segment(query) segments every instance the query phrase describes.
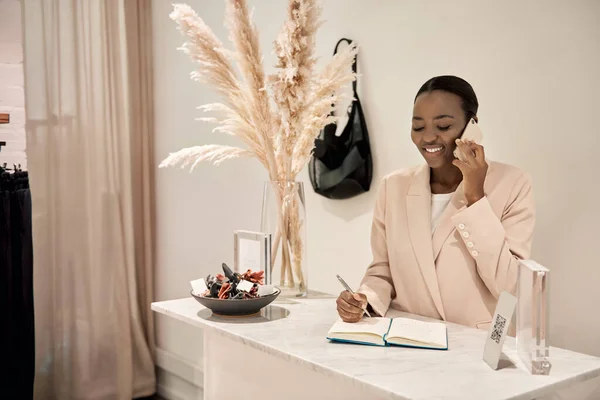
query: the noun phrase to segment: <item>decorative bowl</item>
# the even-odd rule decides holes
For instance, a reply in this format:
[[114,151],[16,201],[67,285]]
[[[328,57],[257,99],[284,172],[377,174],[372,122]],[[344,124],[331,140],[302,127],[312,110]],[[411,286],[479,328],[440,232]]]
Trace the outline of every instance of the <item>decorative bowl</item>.
[[275,300],[282,291],[276,287],[274,293],[256,298],[250,299],[225,299],[211,298],[195,295],[191,290],[191,295],[201,304],[212,311],[213,314],[225,316],[248,316],[260,313],[260,310]]

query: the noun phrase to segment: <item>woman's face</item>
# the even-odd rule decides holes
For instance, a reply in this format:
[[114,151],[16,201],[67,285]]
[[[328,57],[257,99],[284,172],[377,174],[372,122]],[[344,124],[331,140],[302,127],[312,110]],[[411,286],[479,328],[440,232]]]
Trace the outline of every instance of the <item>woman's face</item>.
[[456,146],[455,140],[460,136],[467,122],[461,103],[461,98],[456,94],[437,90],[423,93],[417,97],[413,110],[411,138],[431,168],[438,168],[451,163],[455,159],[453,152]]

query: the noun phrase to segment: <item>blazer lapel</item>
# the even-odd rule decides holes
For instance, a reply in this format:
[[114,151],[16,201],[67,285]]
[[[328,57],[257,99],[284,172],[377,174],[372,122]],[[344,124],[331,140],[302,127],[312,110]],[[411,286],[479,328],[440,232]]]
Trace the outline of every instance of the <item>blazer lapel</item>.
[[407,194],[406,202],[407,206],[407,218],[410,238],[420,269],[438,312],[445,320],[445,315],[440,294],[434,260],[433,253],[431,229],[431,192],[429,180],[430,174],[428,165],[425,165],[416,172]]
[[463,185],[462,181],[457,188],[446,208],[440,217],[439,223],[433,235],[432,239],[433,255],[434,261],[437,260],[442,247],[449,235],[454,231],[455,227],[451,219],[452,216],[455,215],[457,211],[467,204],[464,194]]

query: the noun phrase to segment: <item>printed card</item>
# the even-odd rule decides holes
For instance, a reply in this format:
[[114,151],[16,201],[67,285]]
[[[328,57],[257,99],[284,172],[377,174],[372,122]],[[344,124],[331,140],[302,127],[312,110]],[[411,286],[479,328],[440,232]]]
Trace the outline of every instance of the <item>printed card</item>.
[[502,350],[509,326],[511,322],[516,305],[517,299],[516,297],[507,292],[502,292],[498,301],[496,309],[488,334],[484,350],[483,359],[492,369],[497,370],[501,356]]

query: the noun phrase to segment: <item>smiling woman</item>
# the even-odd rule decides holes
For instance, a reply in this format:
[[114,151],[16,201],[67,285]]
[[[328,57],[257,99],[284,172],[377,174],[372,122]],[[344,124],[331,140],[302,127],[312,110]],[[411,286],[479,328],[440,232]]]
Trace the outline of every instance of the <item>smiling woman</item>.
[[[337,300],[339,314],[345,322],[359,321],[365,307],[382,317],[390,308],[479,328],[487,328],[501,291],[515,292],[518,261],[529,257],[535,215],[531,184],[528,175],[513,166],[487,160],[482,145],[461,138],[469,121],[477,122],[478,101],[472,86],[463,79],[452,76],[439,76],[429,80],[419,90],[414,101],[411,138],[427,164],[389,174],[382,181],[375,209],[371,237],[373,259],[357,293],[342,292]],[[460,161],[453,153],[458,146]]]
[[[431,170],[431,191],[435,194],[444,194],[454,192],[465,176],[467,186],[465,195],[471,204],[484,197],[483,188],[487,167],[482,146],[469,142],[463,142],[459,139],[464,131],[468,121],[472,119],[478,122],[477,111],[479,106],[477,98],[473,89],[469,83],[460,78],[452,76],[441,76],[430,79],[422,86],[415,97],[413,112],[413,125],[411,135],[413,141],[424,157]],[[463,152],[468,160],[468,155],[475,156],[478,151],[481,156],[478,161],[476,156],[474,162],[469,164],[462,163],[454,158],[454,149],[458,146]]]

